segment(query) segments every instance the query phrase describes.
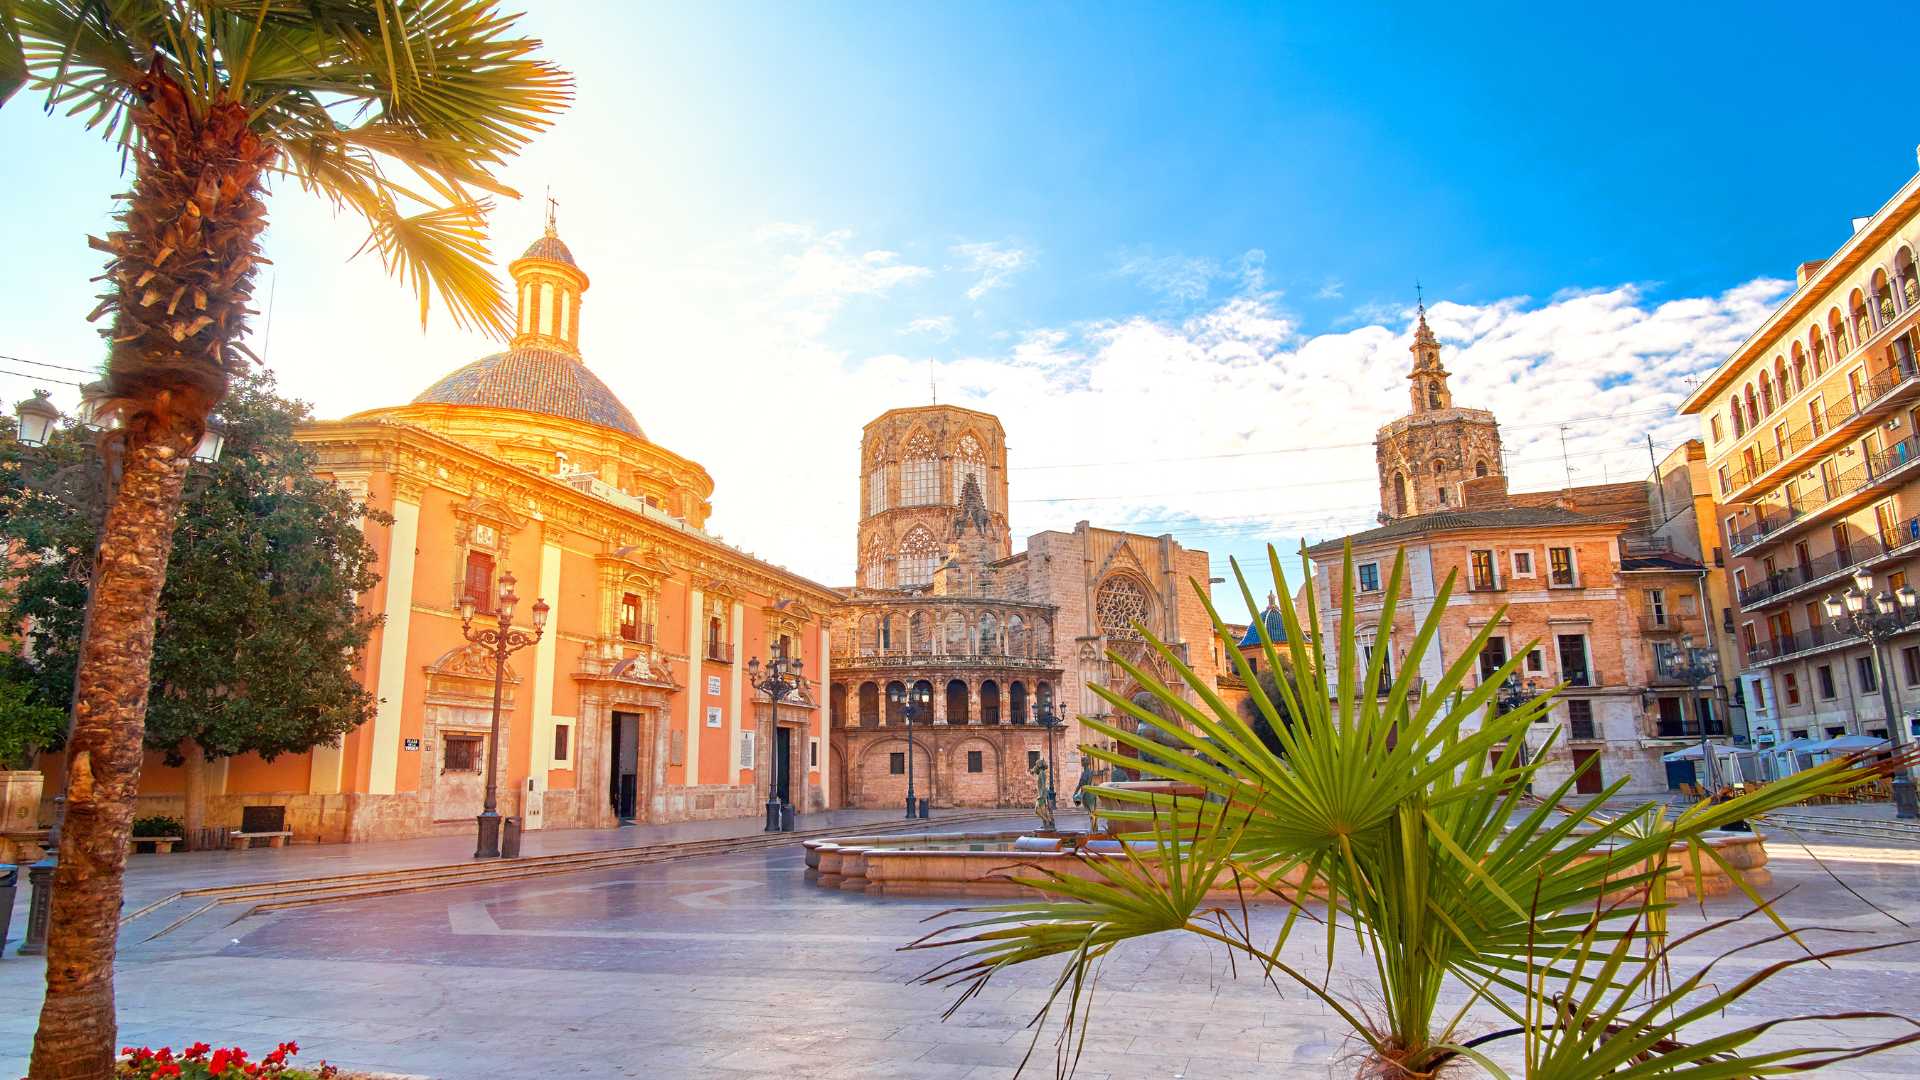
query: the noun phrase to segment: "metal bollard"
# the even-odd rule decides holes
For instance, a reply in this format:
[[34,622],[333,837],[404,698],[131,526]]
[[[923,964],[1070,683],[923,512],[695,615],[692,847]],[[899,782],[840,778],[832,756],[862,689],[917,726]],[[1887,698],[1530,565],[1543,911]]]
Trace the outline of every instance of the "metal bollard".
[[783,803],[781,811],[781,831],[792,832],[796,827],[796,809],[791,803]]
[[0,863],[0,956],[4,956],[4,948],[10,928],[11,917],[18,883],[19,869],[17,865],[8,863]]
[[521,819],[517,817],[508,817],[504,819],[500,847],[500,857],[507,859],[520,858],[522,828]]
[[25,938],[17,950],[18,955],[41,955],[45,954],[53,879],[57,861],[57,856],[49,856],[31,865],[28,871],[30,890],[30,903]]

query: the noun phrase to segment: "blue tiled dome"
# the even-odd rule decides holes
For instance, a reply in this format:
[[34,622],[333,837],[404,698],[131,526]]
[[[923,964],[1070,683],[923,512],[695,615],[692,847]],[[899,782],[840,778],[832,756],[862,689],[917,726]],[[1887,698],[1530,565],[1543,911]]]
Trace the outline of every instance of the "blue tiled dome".
[[[1276,645],[1286,644],[1288,640],[1284,619],[1276,604],[1272,600],[1262,614],[1261,618],[1265,625],[1268,639]],[[1250,623],[1238,646],[1242,648],[1258,647],[1261,643],[1257,624]]]
[[577,357],[555,349],[522,346],[472,362],[443,377],[414,399],[415,404],[435,403],[510,408],[568,418],[645,437],[633,415]]

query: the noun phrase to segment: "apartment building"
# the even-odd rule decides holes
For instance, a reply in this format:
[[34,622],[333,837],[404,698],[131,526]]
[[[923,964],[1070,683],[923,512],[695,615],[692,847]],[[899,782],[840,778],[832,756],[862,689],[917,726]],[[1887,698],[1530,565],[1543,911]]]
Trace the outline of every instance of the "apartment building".
[[[1874,214],[1854,221],[1852,235],[1828,258],[1799,266],[1795,291],[1681,405],[1682,414],[1699,416],[1720,520],[1746,695],[1758,747],[1851,734],[1886,737],[1891,733],[1873,653],[1865,640],[1829,618],[1823,601],[1848,591],[1856,574],[1869,574],[1875,591],[1895,592],[1920,572],[1920,367],[1916,367],[1920,305],[1914,253],[1920,249],[1920,176],[1914,177]],[[1910,723],[1920,696],[1920,629],[1889,642],[1894,710]]]

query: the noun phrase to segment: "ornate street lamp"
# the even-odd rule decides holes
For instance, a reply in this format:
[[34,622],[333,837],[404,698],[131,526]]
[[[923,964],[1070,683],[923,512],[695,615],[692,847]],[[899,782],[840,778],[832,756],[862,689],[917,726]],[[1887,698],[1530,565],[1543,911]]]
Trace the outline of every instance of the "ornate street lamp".
[[1660,667],[1664,673],[1688,686],[1696,719],[1702,757],[1703,781],[1710,794],[1720,790],[1716,780],[1717,762],[1709,739],[1708,718],[1700,702],[1700,691],[1717,677],[1718,669],[1718,656],[1714,649],[1696,647],[1693,635],[1682,635],[1678,648],[1668,651],[1660,660]]
[[509,655],[540,640],[551,608],[543,598],[537,599],[532,610],[533,633],[529,634],[512,628],[514,608],[519,599],[514,590],[515,576],[509,571],[502,573],[498,586],[497,627],[472,626],[477,599],[469,593],[460,605],[463,632],[467,640],[484,648],[491,654],[495,669],[490,741],[488,746],[486,783],[483,810],[478,816],[478,837],[475,858],[497,858],[501,856],[500,839],[501,820],[497,812],[497,782],[504,668]]
[[219,460],[224,444],[224,435],[225,423],[215,418],[209,418],[201,439],[192,454],[193,461],[202,464],[212,464]]
[[31,397],[16,404],[16,440],[26,447],[40,447],[46,445],[61,414],[51,402],[47,391],[36,389]]
[[770,735],[767,746],[763,752],[767,760],[768,786],[765,832],[793,831],[795,827],[790,803],[781,797],[780,784],[782,777],[790,768],[790,763],[779,761],[773,749],[777,744],[778,720],[778,707],[781,700],[799,694],[805,684],[802,661],[777,652],[771,661],[764,666],[758,657],[749,660],[747,666],[749,682],[757,690],[767,694],[770,702]]
[[[1543,694],[1536,678],[1530,677],[1522,681],[1517,672],[1508,677],[1496,693],[1496,715],[1503,715],[1522,707]],[[1517,764],[1524,768],[1529,762],[1529,749],[1524,731],[1520,736],[1520,743],[1517,756]],[[1526,794],[1531,794],[1531,778],[1525,785]]]
[[1056,786],[1055,735],[1056,731],[1065,725],[1064,718],[1056,713],[1050,701],[1041,701],[1038,707],[1037,722],[1045,731],[1047,748],[1048,778],[1046,796],[1047,804],[1050,809],[1057,808]]
[[[1868,639],[1876,666],[1884,714],[1887,720],[1892,749],[1897,759],[1905,744],[1905,735],[1885,651],[1885,642],[1914,625],[1920,602],[1920,594],[1907,584],[1890,593],[1884,589],[1874,593],[1872,575],[1863,568],[1853,576],[1853,587],[1841,596],[1829,595],[1822,603],[1830,622]],[[1891,778],[1892,797],[1896,816],[1905,820],[1920,817],[1920,802],[1910,770],[1902,766]]]
[[908,749],[906,753],[907,774],[906,819],[917,817],[924,820],[928,817],[928,800],[917,799],[915,787],[913,721],[918,712],[924,722],[930,721],[932,689],[917,684],[907,690],[903,710],[907,728]]

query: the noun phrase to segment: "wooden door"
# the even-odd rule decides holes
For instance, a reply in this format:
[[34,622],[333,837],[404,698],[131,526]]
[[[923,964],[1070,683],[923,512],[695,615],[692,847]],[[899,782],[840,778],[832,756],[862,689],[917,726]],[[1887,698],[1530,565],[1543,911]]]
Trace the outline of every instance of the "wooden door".
[[[1575,748],[1571,751],[1575,770],[1580,775],[1575,785],[1578,794],[1598,794],[1604,789],[1604,780],[1601,775],[1600,764],[1597,760],[1588,768],[1588,762],[1597,756],[1599,750],[1590,748],[1584,749]],[[1579,772],[1585,766],[1587,771]]]

